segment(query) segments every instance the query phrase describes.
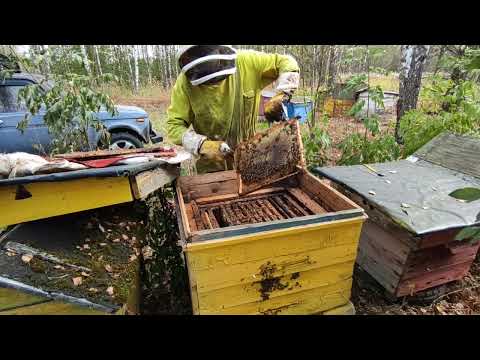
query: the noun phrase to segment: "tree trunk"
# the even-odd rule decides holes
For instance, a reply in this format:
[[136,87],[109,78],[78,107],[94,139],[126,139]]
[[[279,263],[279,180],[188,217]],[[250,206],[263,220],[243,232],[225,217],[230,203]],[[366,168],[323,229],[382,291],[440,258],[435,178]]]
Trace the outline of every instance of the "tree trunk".
[[89,75],[91,74],[90,64],[88,58],[86,49],[85,45],[80,45],[82,56],[83,61],[83,65],[88,76]]
[[329,61],[328,70],[327,87],[328,91],[332,91],[336,78],[336,70],[337,50],[335,45],[332,45],[330,48]]
[[102,77],[103,73],[100,59],[98,50],[98,46],[96,45],[94,45],[94,50],[97,64],[98,72]]
[[153,84],[152,83],[151,64],[150,59],[148,52],[148,45],[145,45],[143,49],[144,53],[144,58],[146,63],[148,79],[149,85]]
[[395,131],[395,135],[396,141],[400,144],[404,142],[399,132],[400,124],[400,120],[405,113],[411,109],[415,109],[417,104],[423,70],[429,49],[429,45],[402,45],[401,50],[401,69],[399,78],[400,82],[399,97],[397,105],[397,115]]
[[139,57],[138,47],[135,45],[133,46],[134,64],[135,73],[134,78],[134,88],[136,93],[138,93],[139,89],[139,74],[138,55]]
[[132,69],[131,58],[131,52],[129,47],[125,45],[125,49],[127,53],[127,56],[126,56],[129,68],[130,77],[131,81],[132,88],[135,90],[135,83],[134,74]]

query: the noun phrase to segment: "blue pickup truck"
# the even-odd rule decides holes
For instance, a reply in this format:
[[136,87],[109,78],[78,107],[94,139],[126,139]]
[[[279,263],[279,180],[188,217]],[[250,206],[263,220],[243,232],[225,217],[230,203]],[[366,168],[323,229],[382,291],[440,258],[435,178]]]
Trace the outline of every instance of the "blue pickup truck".
[[[17,100],[19,90],[23,87],[37,83],[41,83],[42,76],[19,72],[0,82],[0,152],[8,153],[20,151],[24,152],[45,154],[50,150],[51,138],[43,119],[45,111],[41,111],[31,119],[28,126],[23,133],[17,129],[17,124],[24,118],[27,111],[24,105]],[[155,143],[161,142],[163,138],[154,131],[147,113],[139,107],[116,105],[118,115],[112,116],[106,110],[96,113],[97,118],[101,120],[111,134],[110,149],[119,149],[139,148],[150,142]],[[89,134],[91,145],[99,145],[100,135],[92,128]],[[42,83],[42,89],[47,90],[51,83]]]

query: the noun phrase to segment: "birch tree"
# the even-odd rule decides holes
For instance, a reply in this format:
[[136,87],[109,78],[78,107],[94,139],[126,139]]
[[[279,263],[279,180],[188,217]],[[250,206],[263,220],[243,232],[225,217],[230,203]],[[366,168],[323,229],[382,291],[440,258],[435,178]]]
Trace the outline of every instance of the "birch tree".
[[83,61],[83,65],[88,75],[92,74],[91,73],[90,64],[88,58],[86,49],[85,45],[80,45],[82,56]]
[[133,46],[134,66],[135,71],[134,80],[134,89],[137,94],[139,90],[139,75],[138,56],[139,58],[138,46]]
[[401,67],[399,77],[400,82],[399,95],[397,106],[397,115],[395,131],[395,138],[398,144],[402,143],[402,139],[399,132],[400,128],[400,121],[405,112],[416,108],[421,82],[423,70],[430,46],[428,45],[402,45],[401,50]]
[[94,49],[97,65],[98,71],[101,76],[103,75],[101,63],[98,50],[98,46],[96,45],[94,45]]

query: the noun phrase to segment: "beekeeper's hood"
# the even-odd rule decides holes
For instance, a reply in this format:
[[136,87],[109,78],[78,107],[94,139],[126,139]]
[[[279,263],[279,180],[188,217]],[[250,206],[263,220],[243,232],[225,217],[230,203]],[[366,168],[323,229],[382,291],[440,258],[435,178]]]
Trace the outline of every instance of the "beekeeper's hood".
[[237,55],[235,49],[229,45],[188,45],[181,48],[177,55],[177,61],[180,68],[192,85],[196,86],[201,84],[219,81],[230,75],[235,73],[236,69],[236,64],[235,60]]

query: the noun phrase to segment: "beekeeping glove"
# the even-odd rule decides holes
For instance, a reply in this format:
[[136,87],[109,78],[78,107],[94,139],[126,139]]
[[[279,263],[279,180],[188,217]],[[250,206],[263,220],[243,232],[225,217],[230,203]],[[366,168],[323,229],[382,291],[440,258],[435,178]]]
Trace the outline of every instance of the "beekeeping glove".
[[288,120],[288,117],[286,113],[286,105],[290,100],[291,96],[283,92],[280,92],[265,103],[264,111],[265,117],[269,123],[279,121]]
[[297,72],[283,72],[285,73],[281,73],[277,79],[277,84],[276,91],[285,93],[291,96],[298,89],[299,85],[299,73]]
[[232,151],[228,144],[222,141],[205,140],[202,144],[199,151],[200,155],[201,155],[208,159],[221,161],[225,159],[229,155],[233,152]]
[[186,131],[183,136],[182,139],[182,145],[184,149],[194,155],[199,155],[199,151],[202,144],[207,138],[206,136],[198,134],[193,130],[189,129],[191,130]]

